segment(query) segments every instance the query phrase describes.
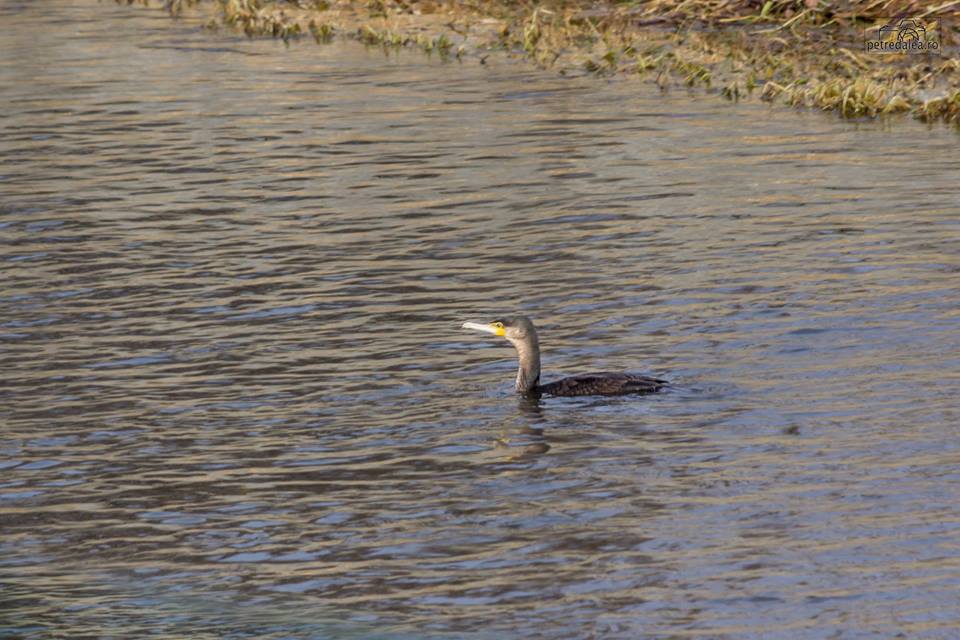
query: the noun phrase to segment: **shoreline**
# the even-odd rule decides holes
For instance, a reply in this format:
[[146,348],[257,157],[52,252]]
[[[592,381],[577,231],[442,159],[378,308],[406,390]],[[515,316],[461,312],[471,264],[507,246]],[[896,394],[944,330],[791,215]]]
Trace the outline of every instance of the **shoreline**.
[[[940,2],[931,7],[907,0],[829,2],[825,0],[731,0],[653,0],[630,4],[606,2],[591,4],[555,0],[537,5],[495,0],[488,2],[437,2],[430,0],[357,1],[353,0],[163,0],[163,4],[172,16],[199,15],[209,29],[231,29],[252,37],[274,37],[287,42],[312,39],[320,44],[344,37],[387,49],[414,48],[446,58],[484,62],[490,54],[505,54],[563,74],[622,75],[657,85],[661,90],[684,86],[731,101],[760,100],[792,107],[832,111],[845,118],[874,118],[888,114],[907,114],[926,122],[942,121],[960,126],[960,58],[955,57],[960,41],[960,0]],[[884,53],[866,48],[896,14],[902,31],[915,24],[937,50],[917,53]],[[878,40],[875,46],[901,46]],[[846,12],[829,5],[847,6]]]

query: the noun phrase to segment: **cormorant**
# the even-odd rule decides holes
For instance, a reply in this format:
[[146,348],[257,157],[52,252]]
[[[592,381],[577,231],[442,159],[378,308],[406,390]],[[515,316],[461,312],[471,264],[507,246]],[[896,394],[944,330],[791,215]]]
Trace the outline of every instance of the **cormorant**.
[[463,323],[462,328],[477,330],[506,338],[518,350],[519,368],[516,380],[516,390],[523,394],[547,394],[559,396],[615,395],[654,393],[667,386],[668,382],[656,378],[634,374],[614,372],[604,372],[572,376],[545,384],[539,384],[540,372],[540,354],[538,336],[532,321],[524,316],[498,320],[487,324],[470,322]]

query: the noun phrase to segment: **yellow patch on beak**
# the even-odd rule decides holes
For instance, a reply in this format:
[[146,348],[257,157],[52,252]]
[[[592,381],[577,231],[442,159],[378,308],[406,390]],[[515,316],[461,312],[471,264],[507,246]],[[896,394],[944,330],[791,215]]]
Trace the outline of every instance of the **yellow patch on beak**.
[[505,337],[506,333],[505,328],[501,322],[484,323],[464,322],[461,328],[475,330],[492,334],[501,337]]

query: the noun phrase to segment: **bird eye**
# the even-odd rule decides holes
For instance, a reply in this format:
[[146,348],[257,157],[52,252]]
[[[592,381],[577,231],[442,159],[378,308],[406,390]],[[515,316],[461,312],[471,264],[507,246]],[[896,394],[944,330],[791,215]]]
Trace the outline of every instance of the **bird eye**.
[[504,326],[502,322],[494,322],[493,325],[495,328],[502,329]]

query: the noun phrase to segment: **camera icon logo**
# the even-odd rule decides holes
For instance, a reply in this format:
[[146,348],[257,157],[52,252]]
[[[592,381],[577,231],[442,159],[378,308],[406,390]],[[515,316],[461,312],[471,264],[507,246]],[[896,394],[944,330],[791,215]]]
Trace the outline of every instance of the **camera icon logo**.
[[918,47],[923,46],[927,41],[927,36],[926,29],[920,21],[907,18],[904,18],[896,24],[892,21],[879,29],[879,39],[885,41],[891,39],[896,33],[896,41],[900,43],[906,43]]
[[902,14],[895,17],[879,20],[864,30],[864,51],[882,54],[937,55],[942,55],[941,44],[942,23],[940,18],[927,19],[906,17]]

